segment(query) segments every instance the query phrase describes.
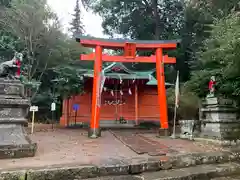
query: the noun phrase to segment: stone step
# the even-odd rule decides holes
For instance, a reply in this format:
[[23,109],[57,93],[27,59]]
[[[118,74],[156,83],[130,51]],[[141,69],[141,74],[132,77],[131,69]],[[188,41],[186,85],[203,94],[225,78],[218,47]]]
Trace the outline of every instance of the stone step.
[[[140,158],[130,158],[129,160],[115,159],[101,160],[101,162],[91,165],[75,165],[69,164],[35,168],[31,169],[27,168],[17,169],[0,170],[0,180],[13,180],[17,179],[34,180],[74,180],[87,178],[102,177],[92,180],[108,180],[114,179],[137,180],[146,176],[145,180],[147,180],[153,176],[158,177],[163,180],[166,180],[162,177],[170,177],[168,180],[181,180],[177,177],[171,178],[172,174],[178,174],[181,176],[186,171],[190,175],[184,176],[182,180],[188,179],[192,176],[197,178],[193,180],[204,180],[206,178],[199,179],[199,175],[201,178],[205,174],[210,175],[208,179],[216,177],[221,177],[233,175],[237,170],[240,176],[240,165],[234,162],[239,162],[239,153],[221,152],[214,152],[210,153],[200,153],[189,155],[190,154],[175,156],[150,159]],[[149,180],[157,180],[153,178]],[[166,174],[163,176],[160,174]]]
[[214,178],[210,180],[240,180],[240,176],[229,176],[228,177],[224,177]]
[[[197,165],[199,166],[185,168],[168,170],[163,170],[155,172],[149,172],[136,175],[113,176],[100,177],[85,179],[86,180],[144,180],[194,180],[229,180],[224,177],[228,177],[235,174],[240,173],[240,164],[234,163],[226,163],[222,164],[218,164],[202,165]],[[215,179],[218,177],[222,177],[224,179]],[[231,180],[237,180],[235,179],[228,179]]]

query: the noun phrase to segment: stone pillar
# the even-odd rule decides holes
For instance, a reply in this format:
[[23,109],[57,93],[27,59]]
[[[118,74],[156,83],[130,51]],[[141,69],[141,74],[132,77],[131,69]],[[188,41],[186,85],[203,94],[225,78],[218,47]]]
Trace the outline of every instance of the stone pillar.
[[202,116],[201,121],[201,131],[200,136],[206,138],[218,140],[225,142],[237,141],[240,137],[240,122],[238,118],[237,120],[237,109],[235,104],[232,100],[214,97],[207,97],[204,103],[203,104],[203,108],[201,108],[201,112]]
[[19,80],[12,80],[0,79],[0,159],[11,158],[31,157],[34,156],[37,148],[36,144],[31,142],[25,131],[24,127],[27,123],[26,117],[28,113],[28,109],[30,105],[30,101],[23,96],[24,92],[24,87]]

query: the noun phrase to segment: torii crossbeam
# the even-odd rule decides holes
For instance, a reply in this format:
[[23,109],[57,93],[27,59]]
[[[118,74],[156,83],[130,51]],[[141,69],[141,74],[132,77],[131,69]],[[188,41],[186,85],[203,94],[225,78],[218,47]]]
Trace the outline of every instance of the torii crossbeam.
[[[179,42],[178,40],[166,41],[154,41],[126,40],[118,39],[114,40],[98,38],[94,38],[85,36],[76,37],[76,41],[80,43],[83,47],[95,48],[95,52],[87,55],[81,55],[80,60],[94,60],[94,79],[93,84],[92,107],[92,114],[89,132],[89,137],[95,138],[100,137],[101,133],[99,125],[99,120],[100,108],[97,104],[97,96],[99,92],[99,81],[101,73],[102,67],[102,61],[121,62],[133,62],[152,63],[156,63],[156,72],[158,84],[158,99],[160,111],[160,124],[162,129],[168,129],[168,124],[167,105],[165,85],[164,64],[167,63],[176,63],[176,58],[168,57],[167,55],[163,56],[163,49],[175,49]],[[124,49],[124,56],[113,56],[102,54],[103,49]],[[155,50],[155,55],[149,56],[136,56],[136,50]]]

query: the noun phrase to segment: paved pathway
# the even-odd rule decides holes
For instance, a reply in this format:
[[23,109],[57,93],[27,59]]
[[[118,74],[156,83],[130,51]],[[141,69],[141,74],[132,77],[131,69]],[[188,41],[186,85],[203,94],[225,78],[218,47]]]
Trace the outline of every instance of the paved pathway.
[[[149,159],[151,154],[147,153],[137,154],[124,144],[109,131],[102,131],[102,137],[95,139],[88,139],[86,131],[78,129],[60,129],[58,128],[53,130],[49,129],[44,129],[37,132],[30,136],[32,140],[38,144],[38,149],[35,157],[11,160],[0,160],[0,170],[5,169],[35,167],[39,167],[56,165],[67,164],[83,164],[98,164],[107,163],[115,159],[120,160],[143,158]],[[221,148],[214,146],[206,145],[189,141],[180,140],[162,139],[156,138],[155,134],[146,132],[141,134],[141,138],[145,140],[137,143],[135,140],[135,147],[142,147],[146,149],[149,144],[146,140],[150,138],[151,143],[156,142],[156,144],[151,146],[153,151],[153,147],[160,150],[165,147],[165,154],[167,155],[183,153],[182,154],[198,152],[218,152],[222,150]],[[131,137],[132,132],[125,131],[125,133],[117,132],[125,139]],[[157,158],[164,158],[165,155],[161,156],[153,156]],[[130,138],[132,142],[135,139]]]

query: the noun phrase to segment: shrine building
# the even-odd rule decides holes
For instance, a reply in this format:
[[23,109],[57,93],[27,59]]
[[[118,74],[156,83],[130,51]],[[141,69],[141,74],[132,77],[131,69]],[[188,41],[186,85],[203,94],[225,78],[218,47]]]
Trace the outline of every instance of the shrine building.
[[[158,98],[157,85],[157,81],[154,76],[155,68],[153,69],[143,71],[127,67],[124,63],[118,62],[110,63],[103,68],[105,78],[105,82],[102,85],[102,92],[100,98],[101,107],[100,112],[100,127],[109,127],[121,124],[121,125],[129,127],[136,125],[142,122],[150,121],[159,124],[159,119],[160,119]],[[93,80],[94,72],[92,68],[84,68],[84,93],[63,101],[62,114],[60,121],[60,125],[66,127],[81,124],[89,124],[91,119],[92,98]],[[165,83],[166,88],[173,84]]]

